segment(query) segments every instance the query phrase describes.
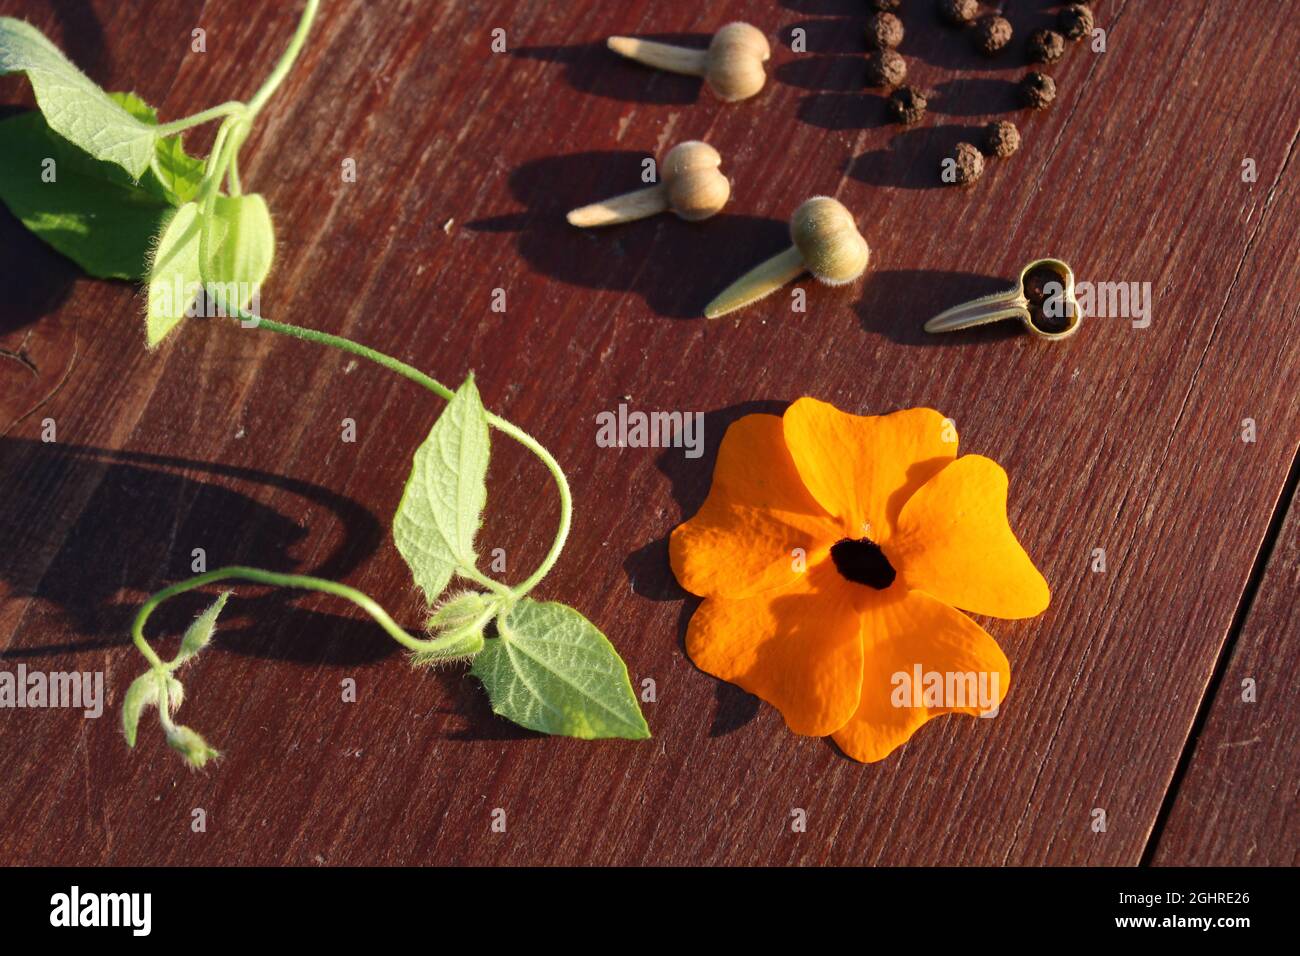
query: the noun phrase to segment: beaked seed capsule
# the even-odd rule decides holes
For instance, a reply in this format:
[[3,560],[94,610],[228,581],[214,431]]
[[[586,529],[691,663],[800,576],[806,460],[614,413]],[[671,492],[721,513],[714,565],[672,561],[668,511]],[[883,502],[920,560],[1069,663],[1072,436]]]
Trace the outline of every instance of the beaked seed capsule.
[[723,101],[732,102],[748,98],[758,93],[766,82],[766,63],[771,57],[770,45],[762,32],[747,23],[736,22],[725,25],[714,34],[707,51],[629,37],[615,36],[607,39],[607,47],[620,55],[652,67],[684,75],[701,76],[712,91]]
[[730,182],[720,170],[721,156],[712,146],[700,141],[686,141],[672,148],[660,164],[660,181],[651,186],[572,210],[566,216],[570,224],[585,228],[628,222],[666,211],[671,211],[681,218],[692,222],[706,219],[720,211],[729,199],[731,188]]
[[711,319],[727,314],[761,299],[807,272],[827,285],[843,285],[861,276],[869,263],[869,248],[849,210],[839,201],[827,196],[816,196],[803,203],[795,212],[790,223],[791,247],[759,265],[733,283],[705,307],[705,316]]

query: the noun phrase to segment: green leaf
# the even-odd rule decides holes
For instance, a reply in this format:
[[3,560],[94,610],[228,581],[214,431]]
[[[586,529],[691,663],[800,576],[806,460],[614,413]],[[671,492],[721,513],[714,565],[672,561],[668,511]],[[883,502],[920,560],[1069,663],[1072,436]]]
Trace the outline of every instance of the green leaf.
[[217,618],[223,609],[231,593],[227,591],[221,594],[214,603],[198,616],[187,629],[183,637],[179,651],[171,663],[172,670],[196,656],[210,641],[214,632]]
[[201,228],[206,233],[200,245],[200,270],[207,296],[228,314],[247,306],[269,273],[274,256],[274,231],[266,203],[259,194],[237,196],[217,196],[211,216],[202,220]]
[[202,769],[207,762],[220,756],[219,752],[210,746],[202,736],[187,726],[179,725],[165,728],[167,743],[182,756],[192,769]]
[[498,621],[499,638],[491,639],[475,659],[471,673],[482,681],[495,712],[522,726],[546,733],[589,739],[611,737],[643,739],[651,735],[631,687],[626,666],[605,636],[576,610],[556,602],[541,603],[525,598]]
[[184,688],[180,681],[168,674],[167,680],[168,696],[168,711],[169,715],[173,715],[182,705],[184,697]]
[[159,138],[150,170],[143,181],[150,190],[156,187],[162,197],[172,205],[179,206],[197,197],[205,175],[205,163],[201,158],[191,157],[185,152],[180,135]]
[[476,565],[475,540],[486,501],[486,475],[489,457],[489,439],[486,413],[471,375],[454,395],[415,454],[413,467],[393,521],[394,541],[430,604],[440,596],[457,570],[472,570]]
[[153,125],[140,120],[114,101],[96,84],[75,67],[49,39],[29,24],[9,17],[0,17],[0,75],[24,71],[32,84],[38,105],[53,130],[97,159],[117,164],[137,180],[143,175],[153,160],[157,135]]
[[[133,280],[144,278],[148,270],[149,251],[171,211],[171,205],[201,184],[204,164],[185,155],[177,137],[160,138],[155,164],[161,171],[150,170],[137,185],[117,164],[97,160],[53,131],[39,110],[0,121],[0,199],[28,229],[94,277]],[[132,94],[111,94],[112,98],[143,119],[153,123],[153,110]]]
[[[200,294],[206,292],[207,302],[231,314],[247,306],[270,270],[274,252],[273,230],[267,206],[260,195],[246,195],[238,197],[217,196],[212,217],[206,220],[197,202],[182,205],[161,229],[150,268],[147,293],[146,326],[148,348],[153,348],[184,318],[194,314],[194,305]],[[202,262],[204,227],[208,228],[208,264]]]
[[11,211],[33,233],[95,277],[135,280],[144,276],[149,247],[171,209],[165,200],[132,183],[117,165],[96,160],[52,131],[40,113],[35,111],[0,121],[0,198]]
[[187,203],[174,211],[162,225],[149,269],[147,289],[146,326],[148,348],[153,349],[190,311],[201,290],[202,278],[199,265],[200,214],[197,203]]
[[122,707],[122,724],[128,746],[134,747],[136,742],[138,723],[143,712],[150,706],[159,706],[161,699],[161,686],[158,681],[157,671],[151,670],[136,679],[129,687],[124,697]]
[[[173,206],[179,206],[195,198],[204,179],[206,163],[202,159],[189,156],[184,150],[180,134],[159,137],[149,171],[141,178],[141,186],[153,195]],[[155,110],[133,93],[110,93],[109,97],[142,122],[157,125],[157,115]]]

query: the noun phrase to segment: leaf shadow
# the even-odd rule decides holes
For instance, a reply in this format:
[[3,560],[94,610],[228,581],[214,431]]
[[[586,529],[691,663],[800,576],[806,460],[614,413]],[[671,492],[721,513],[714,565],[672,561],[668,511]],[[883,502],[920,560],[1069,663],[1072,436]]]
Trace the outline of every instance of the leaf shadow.
[[[196,475],[230,478],[295,494],[331,512],[344,531],[340,541],[309,573],[328,578],[345,578],[379,548],[385,531],[374,515],[355,501],[318,485],[249,468],[70,444],[3,438],[0,443],[6,494],[0,500],[0,530],[11,544],[0,563],[0,575],[11,597],[33,597],[56,606],[79,638],[54,642],[42,638],[42,626],[26,627],[0,658],[26,660],[108,649],[128,644],[131,621],[143,596],[192,574],[193,548],[203,547],[207,568],[243,563],[283,572],[301,570],[291,551],[306,538],[306,531],[295,521],[247,495]],[[244,656],[308,664],[359,665],[392,655],[396,646],[360,612],[350,616],[299,609],[293,602],[302,594],[278,590],[258,594],[255,586],[233,582],[236,591],[224,616],[216,649]],[[151,632],[177,635],[212,596],[195,591],[167,602],[150,621]],[[86,504],[69,524],[59,521],[64,502],[82,498]]]
[[82,0],[47,0],[59,24],[60,34],[58,42],[66,56],[83,72],[93,77],[112,73],[113,63],[111,54],[107,46],[102,21],[92,5]]

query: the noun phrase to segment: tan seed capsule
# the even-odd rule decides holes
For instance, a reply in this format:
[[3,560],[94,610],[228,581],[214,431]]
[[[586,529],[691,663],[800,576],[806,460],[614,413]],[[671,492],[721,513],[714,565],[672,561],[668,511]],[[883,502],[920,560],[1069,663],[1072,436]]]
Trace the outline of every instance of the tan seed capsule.
[[695,221],[706,219],[720,211],[730,196],[730,181],[720,172],[721,156],[714,148],[701,141],[686,141],[674,147],[664,158],[660,166],[660,182],[645,188],[573,210],[566,217],[570,224],[584,228],[628,222],[670,210],[684,220]]
[[765,65],[771,54],[769,43],[761,31],[748,24],[737,22],[722,27],[713,37],[707,51],[621,36],[609,37],[607,47],[620,55],[655,68],[686,75],[701,76],[718,97],[727,102],[742,100],[757,94],[766,82]]
[[857,227],[852,215],[844,205],[831,197],[817,196],[806,201],[795,212],[789,225],[793,246],[751,270],[718,295],[705,309],[705,317],[713,319],[746,306],[770,294],[806,272],[827,285],[842,285],[857,279],[866,269],[869,259],[869,247]]
[[1009,319],[1018,319],[1034,336],[1051,341],[1065,339],[1078,331],[1083,313],[1076,295],[1074,273],[1066,263],[1056,258],[1044,258],[1029,263],[1021,271],[1014,285],[1006,291],[984,296],[949,309],[926,322],[924,328],[929,333],[944,333]]

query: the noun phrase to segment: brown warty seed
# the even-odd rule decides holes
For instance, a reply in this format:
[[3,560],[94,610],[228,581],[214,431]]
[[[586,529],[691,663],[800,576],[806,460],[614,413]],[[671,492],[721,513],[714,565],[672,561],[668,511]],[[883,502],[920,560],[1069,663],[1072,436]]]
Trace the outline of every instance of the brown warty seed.
[[1030,62],[1051,64],[1060,60],[1064,53],[1065,47],[1065,41],[1062,35],[1053,30],[1045,29],[1038,29],[1031,34],[1027,43],[1027,51]]
[[904,39],[904,27],[902,22],[895,14],[887,12],[877,12],[869,18],[866,28],[866,37],[868,45],[877,49],[890,49],[897,48]]
[[923,118],[927,108],[928,102],[925,94],[910,86],[903,86],[893,91],[887,101],[888,110],[895,121],[905,125],[913,125],[917,123]]
[[1040,72],[1032,71],[1023,77],[1019,85],[1019,93],[1025,106],[1038,110],[1044,110],[1050,107],[1056,96],[1056,85],[1053,79],[1049,76]]
[[1090,35],[1094,27],[1094,16],[1089,6],[1081,3],[1074,3],[1061,10],[1058,16],[1058,25],[1061,32],[1068,39],[1075,42],[1082,40]]
[[1016,152],[1020,144],[1020,133],[1014,124],[1008,121],[995,121],[990,123],[985,127],[984,144],[984,151],[987,155],[1001,159],[1009,157]]
[[867,85],[874,87],[894,87],[902,84],[906,77],[907,71],[906,64],[903,57],[895,51],[889,49],[868,54],[866,58],[867,70]]
[[955,148],[951,158],[955,161],[955,185],[967,185],[974,182],[982,175],[984,168],[984,158],[978,149],[970,143],[960,142]]
[[974,21],[979,11],[979,0],[940,0],[939,7],[939,14],[944,21],[954,26],[964,26]]
[[977,22],[973,35],[975,46],[982,53],[988,56],[993,56],[1003,49],[1010,42],[1013,33],[1011,23],[1001,16],[991,15],[982,18]]

